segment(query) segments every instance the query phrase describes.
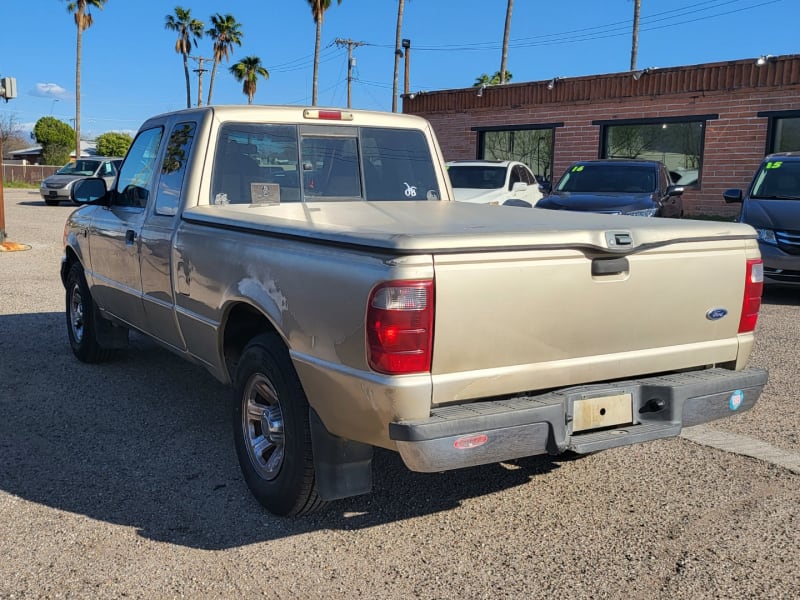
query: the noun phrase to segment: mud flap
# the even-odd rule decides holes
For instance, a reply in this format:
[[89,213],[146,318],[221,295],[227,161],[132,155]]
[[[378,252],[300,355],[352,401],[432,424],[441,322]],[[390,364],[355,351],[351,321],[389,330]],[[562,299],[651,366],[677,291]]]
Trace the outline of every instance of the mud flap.
[[312,447],[318,494],[322,500],[334,500],[369,493],[372,488],[372,468],[373,446],[345,439],[332,434],[327,429],[313,408],[309,408],[309,420],[312,442]]

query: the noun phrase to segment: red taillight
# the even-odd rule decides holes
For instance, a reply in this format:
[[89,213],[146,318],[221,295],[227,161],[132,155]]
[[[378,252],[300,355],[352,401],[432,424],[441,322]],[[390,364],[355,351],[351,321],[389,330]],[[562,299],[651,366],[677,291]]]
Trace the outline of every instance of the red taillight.
[[431,367],[434,305],[433,283],[430,279],[423,281],[394,281],[381,284],[373,289],[369,299],[367,315],[367,340],[369,365],[376,371],[387,374],[403,374],[429,372]]
[[304,118],[311,119],[328,120],[353,121],[353,113],[348,111],[311,109],[305,109],[303,113]]
[[746,271],[746,275],[742,308],[738,332],[740,333],[753,332],[756,326],[760,307],[763,288],[763,263],[761,259],[747,260]]

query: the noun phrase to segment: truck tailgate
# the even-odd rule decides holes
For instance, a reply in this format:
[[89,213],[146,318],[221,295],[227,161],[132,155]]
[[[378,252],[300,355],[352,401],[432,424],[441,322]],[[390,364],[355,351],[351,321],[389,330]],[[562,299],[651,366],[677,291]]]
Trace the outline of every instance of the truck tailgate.
[[[736,361],[743,344],[745,359],[752,342],[752,334],[737,334],[745,281],[746,259],[758,257],[755,240],[706,237],[699,240],[664,240],[623,252],[584,247],[531,249],[488,253],[439,254],[435,257],[436,305],[433,361],[434,403],[443,403],[527,390],[535,390]],[[643,237],[633,230],[632,238]]]

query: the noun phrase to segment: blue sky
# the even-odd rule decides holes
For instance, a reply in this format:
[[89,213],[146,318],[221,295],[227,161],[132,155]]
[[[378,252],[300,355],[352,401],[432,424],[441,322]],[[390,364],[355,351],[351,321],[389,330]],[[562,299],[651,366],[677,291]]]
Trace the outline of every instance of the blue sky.
[[[230,13],[242,24],[243,46],[234,50],[233,62],[248,55],[258,56],[271,75],[268,81],[260,80],[254,102],[265,104],[310,104],[315,27],[307,0],[230,0],[221,3],[202,0],[108,0],[103,11],[93,10],[94,25],[84,33],[82,81],[82,134],[90,137],[109,131],[134,131],[150,115],[185,107],[185,81],[181,56],[174,51],[176,34],[164,28],[165,17],[178,5],[191,10],[192,16],[209,24],[212,13]],[[638,67],[664,67],[799,53],[797,30],[800,0],[642,0]],[[557,2],[542,0],[515,0],[512,20],[508,64],[514,82],[618,72],[629,69],[633,0],[577,0]],[[51,115],[69,123],[75,112],[75,26],[65,0],[30,0],[25,4],[0,0],[0,75],[17,78],[18,98],[0,105],[0,117],[11,117],[27,130],[41,117]],[[507,0],[406,0],[402,37],[411,39],[410,92],[470,87],[479,74],[499,71]],[[354,50],[353,108],[391,110],[397,0],[334,0],[324,19],[319,81],[319,105],[346,106],[347,50],[333,43],[337,37],[365,43]],[[213,104],[243,104],[248,100],[223,63],[215,81]],[[211,56],[211,40],[206,36],[192,54]],[[192,72],[192,98],[196,103],[197,79]],[[203,76],[204,97],[210,80],[210,71]],[[401,60],[399,86],[403,87],[403,64]]]

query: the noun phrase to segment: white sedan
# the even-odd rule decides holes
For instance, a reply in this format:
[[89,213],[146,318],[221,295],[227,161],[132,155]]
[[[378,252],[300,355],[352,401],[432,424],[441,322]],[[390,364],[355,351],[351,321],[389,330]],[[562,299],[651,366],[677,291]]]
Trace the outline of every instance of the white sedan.
[[456,201],[501,205],[508,204],[519,206],[534,206],[543,196],[532,170],[523,163],[514,161],[484,160],[448,161],[447,168]]

